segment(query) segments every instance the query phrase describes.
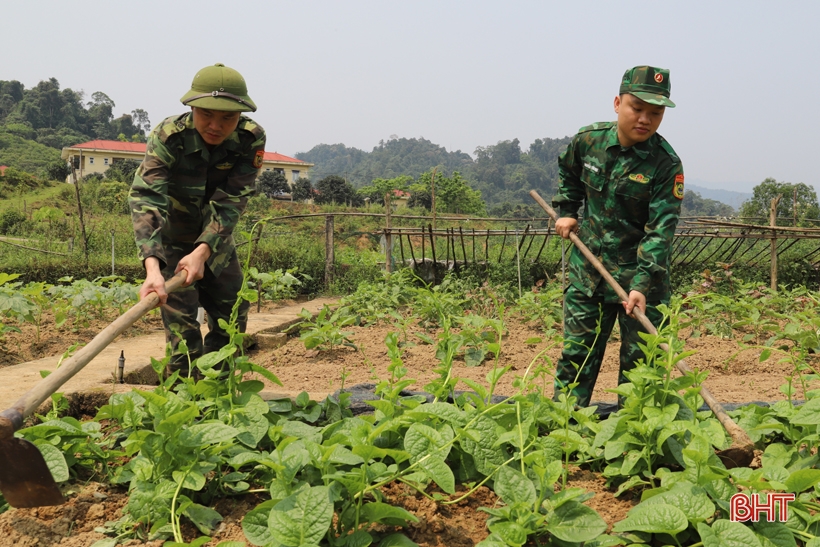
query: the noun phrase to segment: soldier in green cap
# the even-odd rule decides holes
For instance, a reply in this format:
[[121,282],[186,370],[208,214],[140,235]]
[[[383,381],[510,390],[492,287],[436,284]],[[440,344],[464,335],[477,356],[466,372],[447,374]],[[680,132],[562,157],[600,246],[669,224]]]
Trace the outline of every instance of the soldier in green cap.
[[[190,107],[190,111],[164,120],[150,133],[144,158],[136,173],[130,192],[129,200],[138,251],[145,268],[146,278],[140,290],[140,299],[153,292],[159,296],[166,336],[174,351],[167,372],[189,372],[189,361],[222,347],[229,341],[229,336],[219,325],[219,319],[228,321],[242,283],[242,273],[233,241],[232,232],[252,193],[263,160],[266,137],[263,128],[242,113],[256,111],[256,106],[248,95],[245,79],[236,71],[219,63],[202,69],[195,75],[190,89],[181,99],[182,104]],[[170,294],[166,293],[164,280],[183,270],[187,272],[185,287]],[[196,315],[200,305],[207,312],[209,332],[203,341]],[[244,332],[249,304],[243,301],[239,308],[239,328]],[[185,340],[190,355],[181,354],[178,348],[181,340]]]
[[[559,158],[559,187],[552,204],[560,212],[555,231],[565,239],[574,231],[627,292],[629,301],[622,302],[602,277],[577,249],[573,249],[570,259],[569,285],[565,294],[564,351],[557,365],[555,384],[556,394],[571,384],[579,384],[572,391],[579,406],[588,406],[597,379],[608,338],[617,318],[621,334],[619,385],[627,380],[622,372],[632,368],[643,355],[639,347],[641,326],[630,314],[637,305],[657,327],[662,319],[657,306],[670,300],[670,252],[684,194],[684,176],[681,161],[667,141],[657,133],[667,107],[671,108],[669,70],[648,66],[639,66],[626,71],[613,105],[618,120],[582,127]],[[585,209],[580,229],[578,219],[582,205]]]

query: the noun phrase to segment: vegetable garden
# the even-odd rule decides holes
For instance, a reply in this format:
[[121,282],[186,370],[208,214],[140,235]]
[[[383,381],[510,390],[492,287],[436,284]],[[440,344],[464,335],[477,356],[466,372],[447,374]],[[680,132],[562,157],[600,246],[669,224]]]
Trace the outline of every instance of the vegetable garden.
[[[22,524],[41,517],[68,518],[67,529],[39,536],[54,543],[105,546],[134,542],[161,545],[282,546],[325,545],[351,547],[482,543],[483,547],[534,545],[820,545],[818,428],[820,411],[816,354],[820,351],[817,293],[800,288],[776,292],[734,279],[729,268],[718,273],[707,272],[688,292],[673,299],[660,335],[645,337],[645,359],[629,375],[630,382],[611,391],[624,399],[623,408],[607,414],[578,408],[566,393],[552,399],[551,376],[560,346],[561,287],[548,281],[519,296],[515,290],[451,277],[435,287],[426,286],[404,270],[374,283],[363,283],[335,309],[305,317],[282,352],[268,356],[243,350],[243,336],[232,327],[231,344],[194,362],[204,379],[173,377],[151,389],[145,386],[115,395],[92,416],[63,416],[64,400],[57,394],[49,410],[18,434],[35,443],[72,500],[70,508],[10,509],[0,519],[7,538],[22,538]],[[706,339],[728,340],[738,353],[776,366],[782,385],[780,399],[767,406],[745,405],[731,413],[756,443],[760,453],[751,467],[727,468],[714,452],[729,445],[728,436],[704,405],[698,391],[711,380],[683,346]],[[43,316],[63,321],[65,329],[107,307],[128,306],[136,288],[118,279],[55,285],[19,284],[7,275],[0,286],[5,329],[40,330]],[[306,394],[293,398],[262,398],[268,386],[279,384],[277,360],[301,346],[302,374],[311,374],[305,363],[337,359],[337,388],[364,372],[373,380],[373,399],[354,401],[344,388],[316,402]],[[794,492],[786,522],[732,522],[729,501],[735,493]],[[356,336],[369,328],[386,331],[382,348],[365,347]],[[260,292],[254,282],[274,282],[250,269],[243,297],[255,302]],[[424,350],[435,359],[418,383],[411,358]],[[673,371],[675,360],[684,357],[699,370],[683,378]],[[94,291],[106,295],[80,306],[64,304]],[[528,347],[528,363],[513,366],[507,357]],[[373,364],[384,353],[386,368]],[[528,338],[523,338],[518,325],[527,325]],[[163,370],[164,361],[154,360],[155,371]]]

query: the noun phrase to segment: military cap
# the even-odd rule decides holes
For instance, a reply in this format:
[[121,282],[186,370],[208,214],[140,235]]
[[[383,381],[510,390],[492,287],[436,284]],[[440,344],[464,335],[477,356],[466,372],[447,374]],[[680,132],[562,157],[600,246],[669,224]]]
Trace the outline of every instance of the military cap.
[[648,66],[638,66],[627,70],[624,74],[620,87],[620,94],[628,93],[650,104],[672,107],[676,104],[669,99],[671,88],[669,70]]
[[226,111],[255,112],[257,109],[255,103],[248,97],[246,82],[239,72],[220,63],[203,68],[194,77],[190,89],[181,99],[182,104],[213,110]]

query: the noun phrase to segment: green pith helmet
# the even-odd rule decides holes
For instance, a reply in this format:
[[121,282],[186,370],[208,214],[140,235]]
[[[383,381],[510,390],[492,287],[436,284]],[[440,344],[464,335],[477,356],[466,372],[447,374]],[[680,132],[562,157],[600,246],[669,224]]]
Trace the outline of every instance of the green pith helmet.
[[194,77],[190,89],[181,99],[182,105],[193,106],[211,110],[226,111],[254,112],[258,109],[255,104],[248,96],[246,82],[239,72],[220,63],[203,68]]
[[648,103],[673,108],[676,104],[669,99],[671,88],[669,70],[648,66],[638,66],[628,70],[624,74],[620,88],[619,94],[628,93]]

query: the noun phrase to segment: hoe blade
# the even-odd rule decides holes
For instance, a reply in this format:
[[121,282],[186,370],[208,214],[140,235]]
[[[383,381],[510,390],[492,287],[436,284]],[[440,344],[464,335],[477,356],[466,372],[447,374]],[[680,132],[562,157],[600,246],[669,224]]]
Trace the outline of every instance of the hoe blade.
[[0,441],[0,491],[11,506],[17,508],[22,508],[57,505],[64,503],[64,498],[53,477],[39,449],[33,444],[21,438],[11,438]]

